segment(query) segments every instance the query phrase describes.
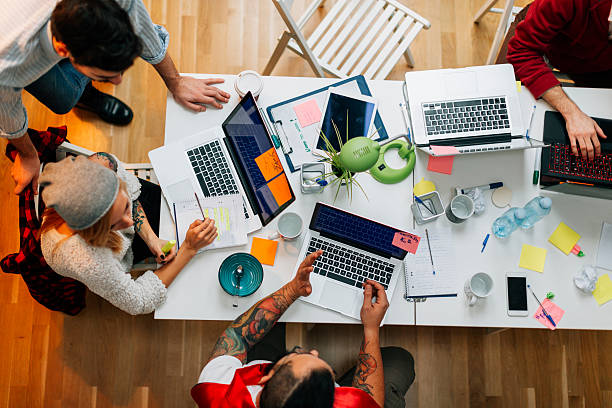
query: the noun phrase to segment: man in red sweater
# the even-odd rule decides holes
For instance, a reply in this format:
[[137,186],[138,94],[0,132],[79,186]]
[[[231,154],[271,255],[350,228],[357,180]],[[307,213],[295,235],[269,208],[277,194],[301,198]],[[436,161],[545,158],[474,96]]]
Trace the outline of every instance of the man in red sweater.
[[517,25],[515,33],[508,45],[507,61],[513,65],[516,75],[531,92],[536,99],[541,97],[562,114],[565,119],[573,154],[578,155],[578,146],[582,157],[591,159],[602,153],[598,137],[607,138],[600,127],[588,116],[566,95],[547,63],[567,74],[579,86],[585,87],[612,88],[612,73],[611,12],[612,0],[535,0],[529,7],[525,19]]

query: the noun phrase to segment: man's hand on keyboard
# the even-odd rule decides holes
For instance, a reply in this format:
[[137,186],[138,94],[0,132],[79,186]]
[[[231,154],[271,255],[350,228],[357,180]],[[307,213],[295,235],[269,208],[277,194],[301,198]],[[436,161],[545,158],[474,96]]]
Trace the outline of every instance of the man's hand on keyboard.
[[607,137],[595,121],[578,109],[566,118],[566,125],[570,141],[572,152],[575,155],[580,155],[584,159],[593,160],[596,155],[599,156],[601,152],[599,137],[606,139]]
[[[361,309],[360,316],[365,331],[371,330],[378,331],[381,323],[389,306],[389,304],[385,290],[381,284],[372,280],[367,280],[364,284],[364,301]],[[376,300],[373,304],[372,300],[375,295]]]
[[312,287],[309,280],[310,274],[314,269],[312,265],[318,257],[322,255],[323,251],[319,250],[315,252],[308,255],[300,265],[296,274],[296,275],[290,283],[289,281],[289,287],[291,291],[295,294],[295,298],[303,296],[309,296],[312,291]]

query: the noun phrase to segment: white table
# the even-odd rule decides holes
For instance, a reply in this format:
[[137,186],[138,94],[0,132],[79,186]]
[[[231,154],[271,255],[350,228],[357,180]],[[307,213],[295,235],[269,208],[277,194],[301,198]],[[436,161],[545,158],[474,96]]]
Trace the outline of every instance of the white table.
[[[155,311],[155,319],[233,320],[257,301],[275,291],[289,280],[294,270],[303,237],[293,242],[280,241],[274,266],[264,265],[264,279],[260,288],[251,296],[240,299],[238,308],[232,308],[232,298],[221,289],[217,277],[219,265],[230,254],[236,252],[249,252],[253,236],[267,238],[276,226],[276,219],[265,228],[250,235],[248,245],[211,251],[197,255],[175,280],[168,290],[168,297],[164,305]],[[359,174],[358,179],[368,194],[369,200],[354,186],[352,204],[342,192],[335,204],[350,211],[402,229],[412,230],[413,222],[409,208],[413,186],[412,176],[397,185],[382,185],[366,174]],[[221,123],[236,105],[238,98],[233,88],[234,75],[192,75],[199,77],[221,77],[227,81],[219,87],[232,95],[230,102],[221,110],[210,109],[203,113],[193,113],[181,107],[169,96],[167,104],[165,143],[171,142]],[[258,100],[259,107],[266,107],[273,104],[333,83],[332,79],[274,77],[266,77],[264,89]],[[379,99],[379,110],[388,132],[392,136],[406,132],[399,105],[402,100],[401,81],[369,81],[370,89]],[[334,312],[298,301],[283,315],[281,321],[323,323],[355,323],[359,322]],[[309,222],[316,201],[334,203],[334,192],[331,188],[320,194],[301,194],[299,183],[299,171],[288,175],[297,200],[287,210],[301,214],[306,226]],[[411,325],[415,323],[414,304],[403,299],[404,287],[399,281],[386,317],[386,324]],[[160,237],[167,239],[174,238],[174,227],[168,208],[163,203],[160,224]],[[280,155],[287,170],[284,156]],[[388,203],[397,203],[391,207]]]

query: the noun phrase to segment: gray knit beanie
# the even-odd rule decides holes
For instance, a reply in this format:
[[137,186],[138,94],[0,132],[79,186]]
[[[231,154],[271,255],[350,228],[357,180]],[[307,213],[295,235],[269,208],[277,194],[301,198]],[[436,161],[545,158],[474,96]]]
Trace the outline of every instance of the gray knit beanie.
[[111,170],[82,156],[68,157],[57,163],[48,163],[39,177],[39,184],[43,189],[41,195],[46,206],[55,209],[72,230],[82,230],[92,226],[98,221],[109,211],[117,196],[120,184],[117,175]]

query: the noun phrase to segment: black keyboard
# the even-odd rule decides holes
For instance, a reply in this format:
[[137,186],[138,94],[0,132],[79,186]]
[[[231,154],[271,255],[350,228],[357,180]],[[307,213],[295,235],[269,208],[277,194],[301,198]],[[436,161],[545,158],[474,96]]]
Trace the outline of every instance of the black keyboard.
[[237,147],[246,164],[247,168],[246,169],[250,176],[256,190],[267,183],[257,164],[254,160],[262,154],[255,138],[251,137],[235,137]]
[[428,135],[435,135],[454,134],[465,132],[495,130],[506,130],[510,129],[510,125],[506,102],[506,98],[502,96],[494,98],[483,98],[468,100],[463,100],[442,102],[422,103],[425,119],[426,131]]
[[313,272],[346,284],[360,288],[367,279],[373,280],[380,283],[386,290],[390,282],[393,272],[394,266],[390,263],[365,254],[344,245],[338,244],[326,239],[312,237],[309,243],[307,255],[320,249],[324,252],[315,262]]
[[548,149],[548,173],[552,173],[562,176],[571,176],[580,178],[584,181],[601,181],[608,182],[612,181],[612,153],[604,153],[600,156],[596,156],[593,161],[586,160],[579,156],[572,155],[570,146],[566,144],[554,143]]

